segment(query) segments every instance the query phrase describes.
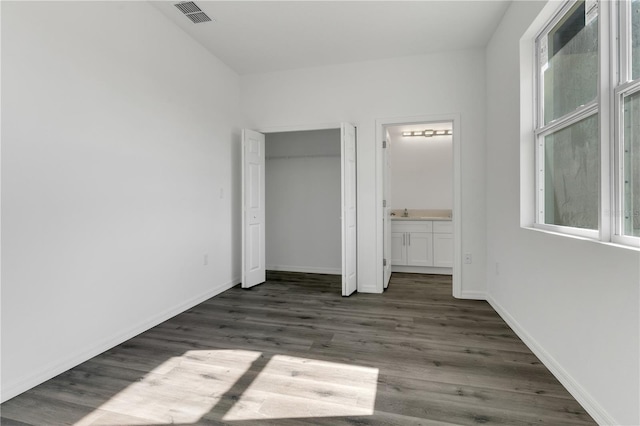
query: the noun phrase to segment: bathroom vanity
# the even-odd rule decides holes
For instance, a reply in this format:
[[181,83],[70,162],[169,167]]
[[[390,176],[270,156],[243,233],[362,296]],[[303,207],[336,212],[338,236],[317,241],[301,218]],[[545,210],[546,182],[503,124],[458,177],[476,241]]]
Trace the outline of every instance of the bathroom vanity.
[[408,212],[400,211],[393,211],[397,214],[391,216],[391,263],[393,272],[406,272],[451,275],[453,266],[453,228],[450,211],[435,211],[413,210]]

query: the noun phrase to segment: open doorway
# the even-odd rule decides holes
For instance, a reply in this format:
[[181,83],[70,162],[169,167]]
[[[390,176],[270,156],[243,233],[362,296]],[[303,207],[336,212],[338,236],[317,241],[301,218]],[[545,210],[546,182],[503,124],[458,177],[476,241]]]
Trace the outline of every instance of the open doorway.
[[342,275],[341,257],[341,171],[340,129],[324,129],[320,130],[265,133],[265,205],[266,213],[265,240],[266,270]]
[[460,237],[459,138],[456,131],[458,120],[456,116],[382,120],[378,121],[378,135],[381,140],[380,161],[381,172],[380,193],[382,200],[382,225],[380,243],[380,254],[383,259],[382,287],[387,289],[392,272],[436,274],[453,276],[453,296],[460,293]]
[[249,130],[243,130],[242,169],[242,208],[243,214],[242,235],[242,288],[248,288],[266,281],[266,270],[341,275],[343,297],[351,294],[357,289],[356,258],[356,143],[355,126],[343,123],[340,128],[260,133]]

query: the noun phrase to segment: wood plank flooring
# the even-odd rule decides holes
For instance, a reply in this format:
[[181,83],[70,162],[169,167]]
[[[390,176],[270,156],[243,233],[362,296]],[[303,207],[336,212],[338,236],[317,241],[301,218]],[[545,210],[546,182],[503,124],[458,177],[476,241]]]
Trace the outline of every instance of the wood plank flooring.
[[454,299],[451,295],[451,277],[394,273],[388,290],[382,295],[355,294],[347,298],[340,297],[340,276],[270,272],[266,283],[248,290],[233,288],[1,405],[1,425],[222,425],[449,425],[488,424],[510,425],[531,424],[570,425],[595,424],[590,417],[508,327],[486,302]]

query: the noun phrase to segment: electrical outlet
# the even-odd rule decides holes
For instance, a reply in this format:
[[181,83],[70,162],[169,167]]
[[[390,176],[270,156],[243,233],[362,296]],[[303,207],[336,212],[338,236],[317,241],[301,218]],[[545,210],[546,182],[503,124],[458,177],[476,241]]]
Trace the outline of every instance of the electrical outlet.
[[464,256],[464,263],[467,264],[472,264],[472,254],[470,253],[466,253]]
[[203,257],[203,264],[204,266],[208,265],[209,258],[208,257],[208,253],[205,253]]

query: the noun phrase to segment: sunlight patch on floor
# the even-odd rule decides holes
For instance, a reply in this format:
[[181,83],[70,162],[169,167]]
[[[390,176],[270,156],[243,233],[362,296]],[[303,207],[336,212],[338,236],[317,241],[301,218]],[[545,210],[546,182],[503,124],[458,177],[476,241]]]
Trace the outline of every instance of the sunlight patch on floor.
[[378,376],[378,369],[346,364],[280,355],[275,355],[267,364],[230,410],[223,416],[224,421],[244,420],[325,417],[361,415],[372,415],[374,411]]
[[250,368],[253,363],[261,356],[261,352],[241,350],[194,350],[168,360],[147,374],[140,381],[133,383],[112,397],[98,409],[83,418],[75,425],[148,425],[151,418],[156,424],[190,423],[196,423],[215,406],[224,395]]

